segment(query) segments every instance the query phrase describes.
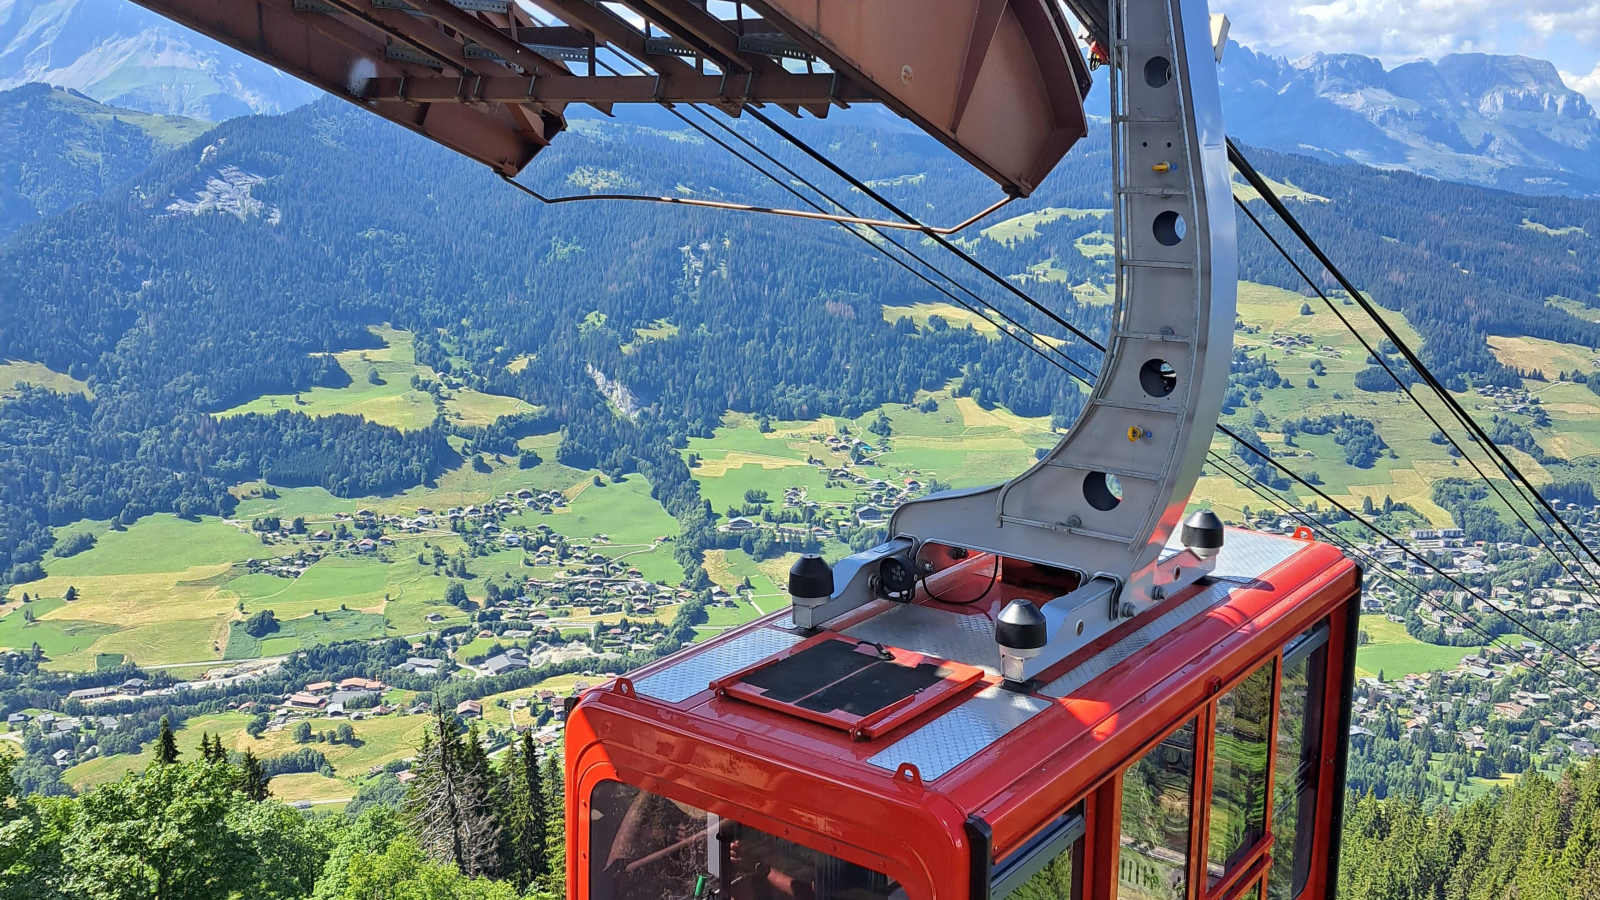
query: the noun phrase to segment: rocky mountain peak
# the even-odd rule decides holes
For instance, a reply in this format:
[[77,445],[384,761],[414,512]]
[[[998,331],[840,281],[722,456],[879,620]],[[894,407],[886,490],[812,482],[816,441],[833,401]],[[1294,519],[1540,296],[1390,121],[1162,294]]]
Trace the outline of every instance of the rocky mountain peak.
[[1600,194],[1600,118],[1584,96],[1565,85],[1553,63],[1529,57],[1466,53],[1408,63],[1386,71],[1379,60],[1357,54],[1314,53],[1294,60],[1253,52],[1234,44],[1224,58],[1222,73],[1224,103],[1232,131],[1246,142],[1323,157],[1407,169],[1440,177],[1539,193]]

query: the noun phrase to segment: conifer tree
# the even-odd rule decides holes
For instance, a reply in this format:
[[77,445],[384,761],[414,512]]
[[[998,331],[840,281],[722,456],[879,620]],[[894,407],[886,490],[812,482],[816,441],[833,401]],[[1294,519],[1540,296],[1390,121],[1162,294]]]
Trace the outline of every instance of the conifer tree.
[[462,873],[470,876],[495,875],[500,857],[499,824],[489,796],[487,761],[480,745],[470,750],[467,745],[476,743],[475,731],[470,741],[463,741],[455,721],[440,710],[427,734],[413,770],[418,774],[407,795],[406,810],[412,821],[413,830],[424,852],[435,861],[454,863]]
[[251,750],[245,749],[240,765],[242,777],[242,791],[253,802],[264,802],[270,795],[269,783],[270,777],[265,774],[262,765]]
[[560,758],[554,752],[547,754],[542,766],[542,782],[547,799],[545,821],[547,872],[547,884],[556,890],[562,889],[566,876],[566,831],[564,797],[564,775]]
[[162,765],[170,765],[176,763],[180,753],[177,747],[168,717],[163,716],[160,721],[160,729],[157,741],[155,763]]
[[526,891],[530,886],[539,884],[548,873],[546,808],[542,778],[531,734],[524,733],[520,741],[514,741],[508,748],[502,765],[500,787],[503,830],[504,873],[516,884],[519,891]]

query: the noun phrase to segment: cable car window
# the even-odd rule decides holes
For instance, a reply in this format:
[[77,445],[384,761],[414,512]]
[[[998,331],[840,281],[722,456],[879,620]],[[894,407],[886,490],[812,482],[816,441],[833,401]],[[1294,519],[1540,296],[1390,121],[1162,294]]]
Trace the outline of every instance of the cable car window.
[[1309,877],[1312,861],[1313,822],[1316,808],[1322,738],[1323,706],[1327,664],[1326,623],[1308,632],[1285,649],[1278,721],[1278,742],[1274,794],[1273,828],[1275,843],[1267,887],[1269,900],[1290,900],[1301,893]]
[[1074,859],[1076,847],[1071,847],[1041,868],[1010,893],[995,900],[1072,900],[1075,874],[1074,869]]
[[996,862],[990,896],[995,900],[1073,900],[1077,867],[1086,823],[1081,804],[1007,857]]
[[1275,665],[1268,662],[1216,701],[1207,861],[1208,887],[1214,887],[1246,860],[1252,850],[1265,838],[1272,703]]
[[608,780],[595,787],[590,799],[590,897],[594,900],[905,900],[905,893],[887,876],[699,809],[629,785]]
[[1193,790],[1196,724],[1191,720],[1156,746],[1124,772],[1117,900],[1182,900],[1186,895],[1189,840]]

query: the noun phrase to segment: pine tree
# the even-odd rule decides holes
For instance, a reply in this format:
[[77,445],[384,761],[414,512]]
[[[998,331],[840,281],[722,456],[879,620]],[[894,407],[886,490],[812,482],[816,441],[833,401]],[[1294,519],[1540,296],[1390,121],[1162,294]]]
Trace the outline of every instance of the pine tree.
[[554,752],[546,756],[542,768],[542,781],[547,799],[545,821],[547,872],[547,884],[554,889],[564,889],[566,874],[566,838],[564,778],[561,761]]
[[225,763],[227,759],[227,754],[220,741],[220,735],[210,735],[206,733],[202,733],[200,752],[203,760],[208,763]]
[[170,765],[176,763],[180,754],[167,716],[163,716],[160,721],[160,730],[157,741],[156,754],[156,763],[160,765]]
[[502,767],[500,786],[503,833],[504,874],[516,884],[519,891],[526,891],[530,886],[539,884],[548,873],[545,793],[532,736],[525,733],[522,738],[509,746]]
[[494,875],[499,861],[499,825],[490,799],[486,757],[480,746],[470,750],[462,739],[455,722],[442,711],[437,712],[434,725],[427,733],[415,767],[416,776],[405,803],[416,836],[425,853],[435,861],[454,863],[464,875]]
[[244,753],[240,765],[242,777],[242,791],[251,800],[255,802],[261,802],[267,799],[270,795],[269,785],[270,777],[265,774],[262,765],[251,750],[247,749]]

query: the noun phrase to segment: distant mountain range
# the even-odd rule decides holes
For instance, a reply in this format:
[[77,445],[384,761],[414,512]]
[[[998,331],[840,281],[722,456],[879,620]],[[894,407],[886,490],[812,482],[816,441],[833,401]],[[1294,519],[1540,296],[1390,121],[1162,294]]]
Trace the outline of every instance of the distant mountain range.
[[[1385,69],[1379,60],[1359,55],[1315,53],[1297,60],[1261,54],[1231,43],[1222,66],[1223,96],[1231,131],[1248,144],[1331,159],[1399,169],[1527,193],[1600,197],[1600,118],[1582,94],[1566,86],[1550,62],[1525,57],[1462,54]],[[0,0],[0,90],[36,80],[71,88],[110,106],[217,121],[244,114],[284,112],[317,97],[316,90],[124,0]]]
[[1229,44],[1222,69],[1223,95],[1230,132],[1247,143],[1334,160],[1347,160],[1536,194],[1600,195],[1600,119],[1584,95],[1566,86],[1551,62],[1525,57],[1462,53],[1385,70],[1379,60],[1359,55],[1317,53],[1295,60],[1259,54],[1237,44]]
[[283,112],[305,104],[321,93],[312,87],[125,0],[0,0],[0,90],[38,81],[75,89],[110,106],[217,121],[246,114]]

